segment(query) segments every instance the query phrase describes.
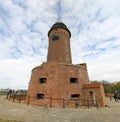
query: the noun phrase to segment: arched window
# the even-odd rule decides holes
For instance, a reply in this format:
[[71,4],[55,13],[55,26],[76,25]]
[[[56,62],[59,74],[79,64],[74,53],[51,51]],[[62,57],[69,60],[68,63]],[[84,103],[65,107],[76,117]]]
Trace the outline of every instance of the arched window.
[[66,46],[65,49],[66,53],[68,53],[68,48]]
[[66,55],[66,61],[69,61],[69,57],[70,56]]
[[90,96],[93,96],[93,91],[89,91]]

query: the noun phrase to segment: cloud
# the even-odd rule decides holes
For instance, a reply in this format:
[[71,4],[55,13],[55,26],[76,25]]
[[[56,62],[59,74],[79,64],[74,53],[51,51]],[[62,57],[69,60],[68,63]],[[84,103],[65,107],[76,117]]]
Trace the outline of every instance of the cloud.
[[20,59],[4,59],[1,61],[0,62],[0,66],[2,70],[0,70],[0,83],[2,83],[1,86],[5,88],[14,88],[18,89],[16,88],[26,89],[28,87],[28,83],[30,80],[31,71],[33,68],[33,67],[37,66],[34,64],[40,64],[40,61],[38,57],[35,58],[35,59],[31,57],[26,57],[28,56],[24,57]]
[[[88,64],[88,69],[90,81],[95,79],[100,80],[116,81],[120,79],[118,74],[120,67],[119,63],[120,61],[119,57],[120,51],[120,15],[120,6],[119,8],[120,1],[118,0],[82,0],[50,0],[52,1],[46,0],[42,1],[38,0],[5,0],[7,1],[0,0],[0,62],[0,71],[1,75],[0,80],[1,85],[0,88],[4,87],[21,88],[27,88],[28,83],[30,77],[31,69],[37,65],[39,65],[44,61],[46,61],[47,56],[48,40],[48,36],[47,34],[51,26],[57,21],[63,21],[67,26],[71,32],[71,45],[73,64],[85,62]],[[17,71],[15,70],[17,66]]]

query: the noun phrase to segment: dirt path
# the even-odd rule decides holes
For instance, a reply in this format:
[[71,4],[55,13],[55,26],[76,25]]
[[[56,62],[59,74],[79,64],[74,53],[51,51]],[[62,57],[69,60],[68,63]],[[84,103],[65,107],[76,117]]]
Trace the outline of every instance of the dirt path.
[[95,108],[85,109],[81,109],[59,108],[51,108],[32,106],[30,105],[28,106],[24,104],[21,104],[9,101],[5,99],[5,96],[0,96],[0,117],[5,117],[13,119],[20,120],[24,122],[120,122],[120,102],[118,103],[114,102],[114,100],[110,101],[108,99],[108,104],[110,107],[101,108],[97,109]]

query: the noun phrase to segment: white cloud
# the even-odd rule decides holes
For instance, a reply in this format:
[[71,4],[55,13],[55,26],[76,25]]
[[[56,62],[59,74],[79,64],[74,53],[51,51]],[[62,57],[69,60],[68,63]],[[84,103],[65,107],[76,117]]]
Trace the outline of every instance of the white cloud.
[[41,62],[40,63],[39,59],[37,56],[35,59],[31,57],[27,57],[27,55],[25,58],[17,59],[4,59],[1,61],[0,62],[0,68],[3,70],[0,70],[0,82],[4,83],[0,85],[5,88],[6,88],[10,87],[8,88],[15,88],[17,89],[22,88],[26,89],[28,87],[28,83],[30,80],[31,71],[36,65],[34,64],[39,64],[40,66]]

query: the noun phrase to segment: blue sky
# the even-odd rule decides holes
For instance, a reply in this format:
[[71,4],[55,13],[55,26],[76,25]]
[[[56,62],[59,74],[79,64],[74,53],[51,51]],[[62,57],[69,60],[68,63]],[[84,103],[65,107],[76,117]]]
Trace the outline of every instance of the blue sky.
[[57,21],[61,21],[67,25],[72,34],[71,39],[72,62],[74,64],[86,62],[88,67],[89,79],[92,80],[106,80],[110,82],[116,81],[120,81],[120,34],[120,0],[49,0],[13,0],[0,0],[0,88],[13,88],[15,89],[20,88],[27,89],[31,74],[31,70],[35,67],[46,61],[48,44],[48,38],[47,34],[51,26]]

